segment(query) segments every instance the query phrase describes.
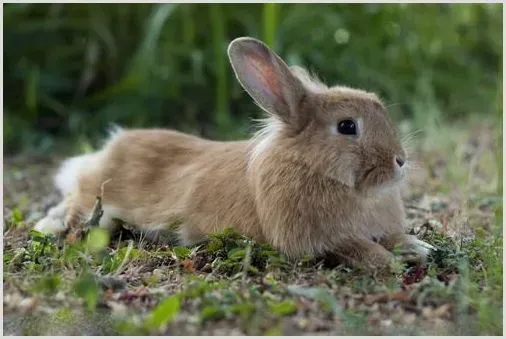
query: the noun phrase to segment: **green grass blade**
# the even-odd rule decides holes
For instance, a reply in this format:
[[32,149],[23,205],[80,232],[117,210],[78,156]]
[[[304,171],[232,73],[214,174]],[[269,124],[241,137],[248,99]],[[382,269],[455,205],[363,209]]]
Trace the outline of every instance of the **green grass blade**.
[[212,41],[214,56],[214,63],[216,78],[216,93],[215,91],[216,109],[215,121],[219,131],[225,131],[230,125],[230,118],[228,106],[228,84],[227,86],[228,73],[226,57],[225,24],[226,19],[223,13],[222,6],[218,4],[210,5],[210,10],[212,30]]
[[277,14],[279,5],[275,3],[265,3],[263,7],[263,39],[265,43],[271,47],[274,47],[276,35],[277,21]]

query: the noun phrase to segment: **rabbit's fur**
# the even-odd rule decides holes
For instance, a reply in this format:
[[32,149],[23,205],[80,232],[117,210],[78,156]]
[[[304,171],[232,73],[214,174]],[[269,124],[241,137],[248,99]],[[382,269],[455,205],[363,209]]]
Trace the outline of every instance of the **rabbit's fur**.
[[[405,218],[399,187],[406,166],[399,166],[395,159],[405,161],[406,154],[399,141],[396,130],[379,98],[375,94],[340,86],[328,87],[297,66],[290,68],[260,41],[250,38],[238,38],[229,45],[228,54],[239,82],[261,108],[269,114],[263,129],[251,140],[231,142],[210,141],[174,131],[159,129],[117,130],[100,151],[66,160],[55,179],[57,187],[65,197],[62,203],[50,210],[47,216],[36,225],[36,229],[55,233],[71,230],[88,215],[103,189],[103,214],[100,225],[109,228],[117,218],[146,230],[161,230],[178,221],[180,239],[185,245],[200,242],[206,234],[230,227],[258,241],[266,241],[289,256],[335,254],[352,262],[380,268],[388,265],[394,247],[398,246],[413,258],[424,259],[430,246],[405,233]],[[337,126],[344,119],[353,119],[358,135],[342,135]]]

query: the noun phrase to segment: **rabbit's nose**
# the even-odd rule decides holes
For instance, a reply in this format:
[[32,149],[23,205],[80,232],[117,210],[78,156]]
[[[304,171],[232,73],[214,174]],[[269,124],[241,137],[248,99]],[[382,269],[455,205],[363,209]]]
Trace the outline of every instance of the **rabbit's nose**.
[[404,165],[405,161],[405,160],[398,156],[395,156],[395,161],[399,167],[402,167]]

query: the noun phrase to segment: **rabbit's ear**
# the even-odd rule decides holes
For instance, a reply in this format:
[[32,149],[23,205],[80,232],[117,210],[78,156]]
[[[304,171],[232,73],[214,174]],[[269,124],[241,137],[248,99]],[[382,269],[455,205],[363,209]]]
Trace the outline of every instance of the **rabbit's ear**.
[[230,44],[228,50],[228,55],[237,78],[241,85],[256,102],[264,110],[279,117],[285,122],[297,128],[302,127],[303,120],[298,111],[301,101],[305,99],[307,91],[299,79],[291,72],[289,68],[282,59],[267,47],[264,43],[252,38],[243,37],[233,40]]

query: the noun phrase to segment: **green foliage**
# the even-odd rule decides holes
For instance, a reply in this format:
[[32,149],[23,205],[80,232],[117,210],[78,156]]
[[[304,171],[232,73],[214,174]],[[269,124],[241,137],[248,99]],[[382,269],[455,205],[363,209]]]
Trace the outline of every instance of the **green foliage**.
[[147,318],[144,323],[144,327],[149,330],[157,329],[157,330],[168,324],[178,313],[181,307],[180,302],[180,295],[174,295],[169,297],[160,303],[151,313]]
[[11,219],[11,224],[14,225],[21,223],[23,220],[24,219],[23,214],[19,208],[14,208],[12,212]]
[[502,48],[502,4],[208,4],[7,4],[4,8],[4,133],[6,154],[29,146],[43,152],[55,146],[54,136],[95,141],[104,134],[111,122],[132,127],[168,126],[210,137],[224,139],[245,136],[249,131],[249,118],[257,118],[260,113],[235,80],[226,56],[227,44],[235,37],[247,35],[263,39],[291,64],[300,64],[316,71],[327,82],[359,87],[378,92],[396,115],[414,118],[417,128],[427,128],[444,118],[455,118],[468,113],[490,114],[495,108]]
[[34,230],[30,231],[30,239],[28,242],[27,246],[23,252],[22,266],[24,269],[36,271],[43,271],[49,269],[58,258],[59,250],[54,237],[40,233]]
[[74,291],[77,296],[83,299],[89,311],[94,310],[98,302],[100,294],[100,290],[99,285],[96,280],[93,276],[89,274],[85,274],[82,278],[76,281],[74,285]]
[[61,307],[63,308],[57,310],[54,315],[55,320],[60,322],[65,323],[73,320],[74,316],[72,311],[73,310],[67,307]]
[[102,257],[101,266],[102,270],[107,273],[115,272],[116,270],[120,268],[121,264],[130,260],[144,260],[149,258],[150,254],[146,251],[128,246],[130,247],[123,247],[113,250],[106,254]]
[[52,295],[58,292],[59,289],[61,285],[61,277],[58,275],[53,274],[41,278],[36,284],[34,289],[39,292],[41,292],[48,295]]
[[97,253],[102,251],[108,246],[109,242],[109,233],[107,230],[99,228],[94,228],[87,234],[86,241],[86,248],[93,253]]
[[212,320],[216,320],[221,319],[225,317],[225,312],[220,304],[215,304],[213,305],[208,305],[202,308],[200,316],[201,321]]
[[207,246],[207,250],[212,253],[218,254],[222,254],[229,251],[237,246],[239,242],[244,239],[242,235],[231,228],[228,228],[223,231],[214,233],[209,236],[210,240]]
[[283,267],[287,262],[284,256],[278,252],[272,249],[269,245],[256,243],[249,238],[244,236],[230,228],[220,232],[209,235],[210,239],[206,247],[207,253],[211,254],[215,259],[212,264],[213,269],[218,272],[233,275],[239,277],[245,271],[252,274],[256,274],[268,267],[275,268]]
[[[469,241],[456,242],[452,239],[435,232],[429,232],[424,235],[424,239],[430,242],[438,248],[438,252],[433,252],[429,261],[428,272],[431,277],[436,277],[443,281],[453,273],[459,272],[459,279],[448,288],[445,284],[434,279],[427,283],[425,288],[420,288],[420,298],[426,301],[431,299],[440,302],[444,300],[456,302],[460,308],[460,322],[469,322],[467,312],[469,308],[476,310],[478,319],[475,331],[482,334],[497,335],[502,334],[503,292],[503,246],[502,227],[497,221],[503,219],[501,217],[496,220],[496,227],[500,230],[499,234],[477,234],[475,238]],[[471,324],[466,324],[466,328],[471,328]]]
[[275,314],[283,316],[286,315],[290,315],[296,312],[297,308],[295,302],[292,300],[287,299],[280,302],[274,302],[270,303],[269,308],[272,313]]
[[[500,234],[495,234],[489,238],[478,238],[473,241],[471,256],[471,265],[469,275],[470,284],[469,288],[470,302],[473,307],[477,310],[478,316],[479,333],[485,333],[489,335],[501,335],[503,328],[503,246],[502,223],[496,222],[496,227],[500,230]],[[502,218],[497,219],[502,220]]]
[[189,258],[191,254],[191,250],[188,248],[184,246],[177,246],[172,249],[172,251],[178,260]]
[[185,290],[182,294],[184,298],[200,298],[206,293],[215,289],[219,288],[224,287],[224,284],[219,282],[213,281],[206,281],[199,278],[193,277],[189,277]]
[[[239,323],[243,332],[251,334],[283,334],[282,320],[297,313],[300,298],[316,302],[327,315],[339,318],[343,325],[343,332],[362,334],[369,329],[364,328],[366,314],[353,310],[344,310],[338,301],[335,288],[351,288],[353,293],[382,294],[400,290],[399,277],[392,277],[395,283],[375,280],[342,266],[332,270],[299,265],[291,266],[309,270],[313,274],[324,275],[332,287],[292,285],[282,277],[288,277],[289,267],[283,266],[286,271],[279,271],[277,266],[266,266],[264,263],[280,256],[275,251],[265,248],[230,230],[212,235],[207,249],[198,250],[185,247],[174,247],[160,254],[171,258],[175,254],[177,260],[195,260],[201,256],[210,262],[221,262],[222,266],[209,274],[185,274],[181,290],[162,300],[148,313],[130,318],[123,316],[116,320],[114,330],[124,334],[158,334],[170,332],[177,315],[191,305],[200,327],[219,320]],[[470,333],[501,334],[502,327],[502,236],[495,237],[485,234],[467,242],[457,242],[436,232],[429,231],[421,236],[439,249],[429,258],[428,275],[410,290],[414,305],[420,309],[428,306],[448,303],[454,307],[457,320]],[[113,272],[127,259],[139,260],[141,266],[158,253],[134,248],[120,244],[118,249],[98,252],[89,252],[88,241],[64,247],[58,247],[55,239],[33,231],[23,251],[10,251],[4,254],[4,263],[10,267],[19,258],[37,277],[27,290],[51,296],[57,292],[70,290],[78,297],[82,299],[87,310],[97,312],[97,306],[105,295],[102,291],[102,280],[96,274]],[[242,276],[244,260],[249,251],[251,263],[263,268],[246,280],[230,279],[229,275],[237,273]],[[79,269],[84,273],[74,277],[68,285],[62,275],[65,271],[68,278],[69,266],[74,270]],[[72,313],[65,313],[57,318],[72,317]],[[263,257],[264,266],[260,266],[258,259]],[[476,317],[471,318],[472,312],[476,312]]]
[[199,318],[202,323],[215,320],[224,319],[240,319],[254,328],[258,319],[267,318],[275,316],[284,316],[292,314],[296,311],[295,303],[289,299],[281,301],[273,300],[271,295],[262,293],[257,286],[253,286],[245,287],[240,281],[232,281],[226,282],[222,281],[213,283],[200,281],[195,281],[185,289],[182,295],[187,300],[197,301],[199,306]]
[[[502,136],[503,128],[503,81],[502,83],[503,75],[503,68],[501,64],[499,75],[498,73],[498,82],[499,84],[496,97],[496,113],[498,121],[496,132],[497,136],[497,145],[496,150],[495,159],[498,169],[497,173],[498,177],[497,191],[499,196],[503,197],[503,146],[503,134]],[[502,225],[502,220],[500,224]]]
[[322,304],[328,313],[339,314],[341,311],[341,309],[335,298],[330,291],[322,288],[317,288],[297,286],[293,285],[294,286],[288,286],[288,291],[293,295],[305,297],[311,299],[316,300]]

